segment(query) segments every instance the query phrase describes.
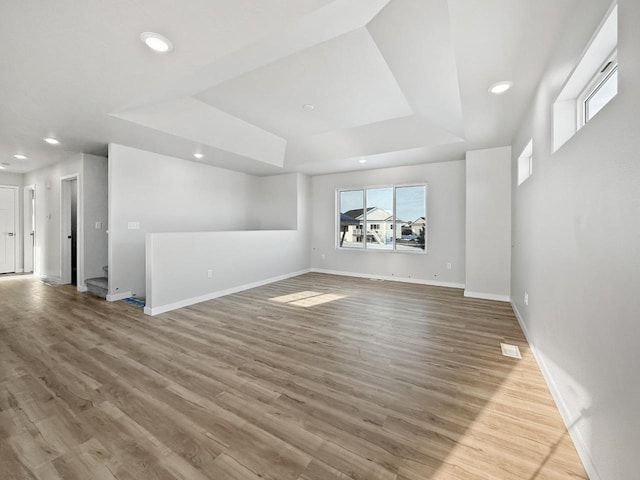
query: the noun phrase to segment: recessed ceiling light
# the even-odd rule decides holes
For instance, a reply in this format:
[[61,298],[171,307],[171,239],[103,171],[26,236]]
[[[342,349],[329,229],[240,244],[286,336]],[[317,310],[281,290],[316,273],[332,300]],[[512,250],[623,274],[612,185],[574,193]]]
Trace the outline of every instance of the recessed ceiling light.
[[312,104],[305,104],[302,106],[303,110],[310,111],[314,110],[315,108],[316,107]]
[[360,160],[359,158],[359,163],[363,164],[366,163],[367,160],[365,158],[361,158]]
[[510,89],[513,85],[513,82],[509,81],[502,81],[493,85],[489,88],[489,92],[490,92],[495,95],[499,95],[504,93]]
[[201,153],[194,153],[193,156],[198,159],[201,159],[205,156]]
[[16,154],[15,153],[14,158],[21,160],[26,160],[28,157],[22,154]]
[[48,137],[44,138],[44,141],[51,145],[58,145],[60,142],[56,139],[52,137]]
[[173,48],[171,41],[162,35],[152,32],[144,32],[140,34],[141,40],[151,49],[159,53],[165,53],[171,51]]
[[4,164],[0,164],[0,169],[6,169],[6,166]]

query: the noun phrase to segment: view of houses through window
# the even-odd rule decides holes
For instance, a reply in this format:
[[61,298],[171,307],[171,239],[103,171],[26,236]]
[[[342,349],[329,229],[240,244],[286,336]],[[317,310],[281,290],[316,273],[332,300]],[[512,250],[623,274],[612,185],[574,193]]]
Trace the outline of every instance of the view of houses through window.
[[339,190],[338,200],[339,204],[338,247],[343,248],[424,252],[426,248],[426,184],[419,185],[379,187],[365,189]]

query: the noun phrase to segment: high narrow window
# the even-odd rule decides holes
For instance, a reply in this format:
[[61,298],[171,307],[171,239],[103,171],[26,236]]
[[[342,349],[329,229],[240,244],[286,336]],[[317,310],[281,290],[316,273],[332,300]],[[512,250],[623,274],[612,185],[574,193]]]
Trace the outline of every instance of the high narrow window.
[[582,111],[582,115],[580,120],[583,125],[589,121],[611,100],[618,94],[618,72],[615,54],[602,68],[595,76],[579,100]]
[[578,63],[553,105],[553,150],[556,151],[587,123],[617,95],[618,86],[617,42],[618,32],[617,5],[614,5],[593,37],[584,54]]
[[518,159],[517,171],[518,173],[518,185],[520,185],[532,175],[533,171],[533,144],[531,139]]

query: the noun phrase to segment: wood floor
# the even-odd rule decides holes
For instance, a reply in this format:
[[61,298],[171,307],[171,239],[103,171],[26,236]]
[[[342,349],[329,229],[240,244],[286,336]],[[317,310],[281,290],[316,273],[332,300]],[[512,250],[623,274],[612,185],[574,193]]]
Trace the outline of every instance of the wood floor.
[[[379,480],[500,480],[587,479],[574,448],[508,304],[463,298],[460,290],[314,274],[309,274],[154,317],[145,316],[140,309],[125,302],[109,303],[67,286],[49,287],[29,276],[0,279],[0,478],[7,479],[122,480],[172,479]],[[501,340],[521,346],[523,360],[505,358],[499,353]]]

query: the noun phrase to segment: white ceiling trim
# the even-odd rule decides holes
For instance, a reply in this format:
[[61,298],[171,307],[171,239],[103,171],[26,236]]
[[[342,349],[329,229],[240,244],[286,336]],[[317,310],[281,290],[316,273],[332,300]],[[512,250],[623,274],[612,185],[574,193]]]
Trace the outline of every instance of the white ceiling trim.
[[140,125],[184,138],[269,164],[283,167],[286,141],[282,138],[193,98],[182,98],[111,115]]

